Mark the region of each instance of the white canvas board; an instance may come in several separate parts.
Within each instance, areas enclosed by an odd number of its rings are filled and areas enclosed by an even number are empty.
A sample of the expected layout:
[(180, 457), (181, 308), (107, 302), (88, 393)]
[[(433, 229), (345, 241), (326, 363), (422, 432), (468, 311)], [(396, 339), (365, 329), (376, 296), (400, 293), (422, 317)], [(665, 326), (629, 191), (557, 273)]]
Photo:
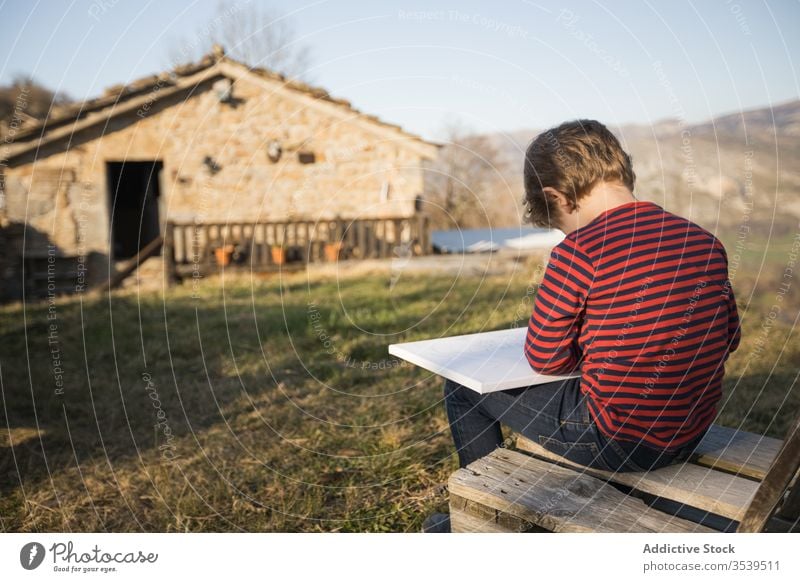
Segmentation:
[(524, 349), (527, 327), (455, 336), (389, 345), (389, 353), (445, 378), (453, 380), (482, 394), (495, 391), (511, 389), (581, 376), (577, 374), (561, 376), (549, 376), (536, 373), (531, 368), (524, 353)]

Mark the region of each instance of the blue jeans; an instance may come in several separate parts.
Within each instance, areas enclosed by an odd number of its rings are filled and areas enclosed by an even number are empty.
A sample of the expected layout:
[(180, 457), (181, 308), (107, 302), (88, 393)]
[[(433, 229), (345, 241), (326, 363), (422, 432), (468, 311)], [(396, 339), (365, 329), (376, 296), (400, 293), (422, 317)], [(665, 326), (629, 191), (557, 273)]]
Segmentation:
[(633, 471), (644, 471), (661, 467), (687, 458), (702, 438), (704, 433), (675, 453), (669, 454), (642, 444), (610, 439), (600, 432), (590, 415), (585, 396), (580, 390), (580, 377), (533, 386), (489, 393), (482, 395), (451, 380), (445, 380), (444, 388), (445, 406), (461, 468), (491, 452), (503, 443), (501, 423), (539, 444), (548, 450), (583, 466), (618, 472)]

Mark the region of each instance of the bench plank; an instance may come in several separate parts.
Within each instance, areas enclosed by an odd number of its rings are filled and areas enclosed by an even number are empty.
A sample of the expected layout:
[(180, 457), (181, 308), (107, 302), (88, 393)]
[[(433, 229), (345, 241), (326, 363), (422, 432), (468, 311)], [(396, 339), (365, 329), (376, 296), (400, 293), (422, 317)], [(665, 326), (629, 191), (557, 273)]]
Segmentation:
[(790, 521), (796, 521), (800, 520), (800, 472), (796, 472), (794, 479), (794, 483), (788, 493), (777, 514), (780, 517)]
[[(698, 445), (690, 458), (689, 462), (727, 472), (759, 481), (763, 480), (782, 445), (782, 440), (751, 433), (717, 425), (712, 425), (703, 439)], [(533, 442), (521, 435), (517, 435), (518, 442)]]
[(581, 473), (514, 451), (499, 448), (488, 455), (453, 473), (449, 480), (448, 489), (453, 494), (536, 524), (550, 531), (563, 532), (712, 532), (712, 529), (669, 515), (649, 507), (640, 499), (624, 494), (609, 484), (586, 473)]
[(548, 460), (557, 462), (606, 480), (625, 485), (633, 489), (671, 500), (739, 521), (742, 517), (759, 486), (757, 482), (730, 474), (712, 470), (688, 463), (677, 464), (646, 472), (613, 472), (585, 467), (549, 451), (542, 446), (524, 437), (518, 437), (516, 448)]
[(546, 530), (526, 521), (461, 497), (450, 494), (450, 510), (451, 532), (456, 533), (484, 532), (491, 533), (511, 533), (542, 532)]
[(451, 533), (518, 533), (517, 529), (503, 527), (502, 525), (478, 516), (463, 510), (450, 508), (450, 515)]
[(713, 425), (695, 450), (690, 460), (697, 464), (729, 472), (759, 480), (763, 480), (782, 445), (782, 440), (717, 425)]
[(762, 531), (785, 494), (800, 466), (800, 417), (789, 430), (783, 445), (772, 466), (763, 481), (740, 523), (737, 532), (749, 533)]
[(659, 497), (655, 497), (649, 494), (637, 492), (631, 492), (641, 498), (650, 506), (666, 513), (677, 516), (692, 522), (707, 526), (718, 532), (725, 533), (730, 533), (735, 532), (738, 525), (738, 522), (725, 517), (692, 507), (682, 503)]

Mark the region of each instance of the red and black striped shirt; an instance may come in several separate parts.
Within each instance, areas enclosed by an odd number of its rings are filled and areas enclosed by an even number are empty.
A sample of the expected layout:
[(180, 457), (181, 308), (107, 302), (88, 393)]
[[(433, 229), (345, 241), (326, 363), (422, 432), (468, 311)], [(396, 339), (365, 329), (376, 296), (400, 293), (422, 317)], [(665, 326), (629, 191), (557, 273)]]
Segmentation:
[(739, 316), (728, 276), (727, 255), (721, 242), (706, 230), (647, 201), (635, 201), (610, 209), (585, 226), (572, 232), (553, 251), (533, 305), (524, 352), (533, 369), (544, 374), (564, 374), (581, 369), (581, 390), (588, 395), (589, 410), (599, 429), (612, 439), (639, 442), (670, 453), (691, 440), (712, 423), (720, 397), (725, 360), (740, 344)]

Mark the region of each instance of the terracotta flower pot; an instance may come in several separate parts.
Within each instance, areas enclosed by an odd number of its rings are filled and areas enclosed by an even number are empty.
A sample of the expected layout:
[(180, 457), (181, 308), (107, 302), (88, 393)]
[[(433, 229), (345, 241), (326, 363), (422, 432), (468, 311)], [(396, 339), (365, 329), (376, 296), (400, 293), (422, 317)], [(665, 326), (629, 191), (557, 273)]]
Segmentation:
[(285, 264), (285, 248), (281, 246), (271, 246), (271, 254), (273, 263), (280, 265)]
[(231, 260), (234, 250), (234, 245), (225, 245), (215, 249), (214, 251), (217, 264), (224, 267), (230, 264)]
[(342, 246), (342, 242), (335, 242), (331, 243), (326, 243), (324, 248), (324, 252), (327, 262), (334, 262), (339, 259)]

